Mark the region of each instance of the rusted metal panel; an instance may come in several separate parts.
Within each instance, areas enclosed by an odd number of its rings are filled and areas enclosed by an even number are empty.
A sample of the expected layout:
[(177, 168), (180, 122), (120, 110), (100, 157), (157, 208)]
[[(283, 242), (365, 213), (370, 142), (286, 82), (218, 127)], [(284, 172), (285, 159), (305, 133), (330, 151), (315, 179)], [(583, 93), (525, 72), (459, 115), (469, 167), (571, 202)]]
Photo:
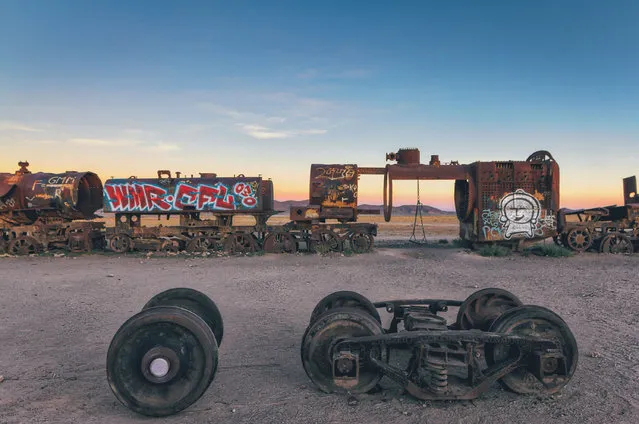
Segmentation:
[(324, 207), (335, 208), (346, 208), (357, 209), (358, 182), (358, 170), (357, 165), (347, 164), (335, 164), (331, 165), (317, 164), (311, 165), (310, 182), (310, 204)]
[(111, 179), (106, 181), (104, 187), (104, 212), (123, 213), (154, 214), (175, 214), (199, 212), (232, 213), (246, 213), (267, 212), (273, 210), (273, 186), (271, 181), (266, 181), (259, 177), (207, 178), (173, 178), (163, 172), (163, 178), (151, 179)]
[(93, 217), (95, 211), (102, 207), (102, 183), (96, 174), (89, 172), (79, 172), (71, 171), (59, 174), (47, 173), (32, 173), (27, 170), (28, 163), (21, 163), (21, 169), (13, 174), (4, 173), (0, 175), (0, 220), (16, 225), (34, 223), (39, 217), (48, 216), (57, 216), (67, 220), (80, 219), (88, 219)]
[(470, 234), (464, 234), (465, 238), (480, 242), (491, 241), (515, 241), (519, 239), (535, 239), (556, 236), (557, 225), (556, 218), (558, 199), (558, 178), (553, 178), (553, 171), (559, 171), (556, 162), (501, 161), (499, 162), (476, 162), (473, 167), (474, 173), (472, 177), (476, 189), (474, 210), (476, 215), (473, 220), (474, 226)]

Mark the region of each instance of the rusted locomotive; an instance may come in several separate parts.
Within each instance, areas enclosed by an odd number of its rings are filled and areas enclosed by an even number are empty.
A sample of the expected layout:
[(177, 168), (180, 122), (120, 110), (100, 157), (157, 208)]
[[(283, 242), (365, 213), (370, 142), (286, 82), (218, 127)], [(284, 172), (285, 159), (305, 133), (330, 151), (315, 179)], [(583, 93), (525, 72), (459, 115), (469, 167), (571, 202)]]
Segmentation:
[(594, 208), (574, 210), (563, 208), (558, 211), (558, 233), (554, 238), (556, 243), (578, 252), (593, 250), (603, 253), (622, 254), (630, 254), (639, 248), (639, 196), (637, 192), (636, 176), (623, 179), (624, 201), (624, 206), (614, 205)]
[(360, 174), (384, 175), (384, 215), (386, 222), (390, 221), (393, 203), (393, 180), (455, 180), (454, 196), (456, 212), (460, 223), (460, 237), (464, 240), (477, 244), (486, 243), (497, 243), (518, 246), (526, 242), (538, 241), (556, 235), (556, 215), (559, 208), (559, 166), (550, 153), (546, 151), (538, 151), (532, 154), (524, 161), (505, 161), (477, 162), (461, 165), (455, 161), (447, 164), (441, 163), (438, 155), (432, 155), (429, 164), (421, 164), (419, 149), (410, 148), (387, 154), (385, 159), (398, 162), (383, 168), (360, 168)]
[(88, 251), (101, 248), (103, 239), (103, 223), (92, 221), (95, 212), (102, 207), (102, 182), (95, 173), (69, 171), (60, 174), (42, 173), (32, 173), (28, 170), (29, 162), (19, 162), (20, 169), (12, 174), (0, 174), (0, 252), (6, 250), (9, 254), (20, 255), (34, 253), (53, 247), (65, 247), (72, 251)]

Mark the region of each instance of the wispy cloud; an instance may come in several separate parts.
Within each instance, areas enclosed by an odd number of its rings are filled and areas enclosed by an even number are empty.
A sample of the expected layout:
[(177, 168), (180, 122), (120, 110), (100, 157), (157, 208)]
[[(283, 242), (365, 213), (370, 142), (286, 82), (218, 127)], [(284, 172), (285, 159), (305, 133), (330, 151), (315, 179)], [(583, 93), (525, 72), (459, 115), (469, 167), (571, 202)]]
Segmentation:
[(87, 138), (73, 138), (68, 140), (70, 143), (75, 144), (87, 146), (106, 147), (129, 146), (135, 146), (144, 143), (138, 140), (118, 139)]
[(19, 123), (14, 122), (0, 121), (0, 131), (12, 131), (35, 132), (40, 132), (43, 130), (31, 126)]
[(158, 143), (147, 147), (147, 149), (151, 150), (155, 150), (163, 152), (180, 150), (181, 148), (180, 146), (176, 144), (164, 143)]
[(132, 139), (123, 139), (117, 138), (113, 139), (99, 138), (73, 138), (68, 140), (69, 143), (79, 145), (93, 147), (104, 147), (108, 148), (115, 147), (133, 147), (146, 150), (164, 152), (180, 150), (180, 146), (174, 143), (160, 142), (150, 142)]
[[(292, 93), (282, 92), (268, 92), (266, 93), (244, 93), (236, 96), (232, 99), (227, 99), (230, 104), (210, 103), (203, 102), (199, 104), (201, 110), (214, 115), (212, 121), (232, 130), (259, 140), (284, 139), (300, 136), (308, 136), (321, 135), (327, 133), (326, 126), (334, 104), (327, 100), (298, 96)], [(274, 113), (265, 113), (261, 110), (268, 110)]]
[(326, 133), (328, 131), (321, 129), (293, 130), (277, 130), (259, 125), (245, 124), (237, 124), (243, 133), (257, 139), (263, 140), (272, 139), (282, 139), (302, 135), (321, 135)]

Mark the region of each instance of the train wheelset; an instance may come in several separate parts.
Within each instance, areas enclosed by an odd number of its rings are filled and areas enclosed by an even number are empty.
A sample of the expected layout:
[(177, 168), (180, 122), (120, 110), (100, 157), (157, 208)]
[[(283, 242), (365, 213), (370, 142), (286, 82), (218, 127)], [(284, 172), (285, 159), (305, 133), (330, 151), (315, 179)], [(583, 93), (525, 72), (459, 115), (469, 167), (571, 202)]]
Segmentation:
[[(319, 389), (327, 393), (339, 392), (362, 393), (369, 392), (386, 376), (400, 385), (407, 392), (418, 399), (431, 400), (473, 399), (489, 389), (492, 384), (498, 381), (512, 391), (522, 394), (554, 394), (568, 383), (576, 369), (578, 358), (577, 344), (568, 326), (557, 314), (543, 307), (523, 304), (516, 296), (504, 290), (488, 288), (474, 293), (465, 300), (423, 299), (383, 301), (374, 303), (356, 292), (336, 292), (320, 300), (313, 312), (301, 344), (301, 360), (306, 373)], [(448, 311), (448, 306), (459, 308), (455, 322), (449, 325), (438, 313)], [(384, 308), (391, 316), (389, 328), (383, 328), (377, 308)]]
[(218, 362), (218, 348), (223, 338), (223, 321), (219, 310), (214, 302), (201, 292), (187, 288), (175, 288), (163, 292), (155, 296), (146, 303), (141, 311), (130, 318), (118, 329), (109, 346), (107, 356), (107, 378), (112, 391), (121, 403), (137, 413), (155, 417), (172, 415), (190, 406), (202, 396), (215, 378)]

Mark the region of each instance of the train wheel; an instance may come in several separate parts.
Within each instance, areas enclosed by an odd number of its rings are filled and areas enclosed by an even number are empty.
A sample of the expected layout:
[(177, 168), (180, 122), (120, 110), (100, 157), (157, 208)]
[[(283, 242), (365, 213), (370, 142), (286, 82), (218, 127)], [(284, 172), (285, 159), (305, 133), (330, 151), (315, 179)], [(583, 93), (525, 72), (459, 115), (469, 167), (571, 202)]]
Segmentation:
[(218, 350), (214, 335), (206, 323), (193, 312), (177, 307), (168, 306), (151, 308), (144, 310), (130, 318), (119, 328), (110, 344), (107, 355), (107, 376), (110, 387), (118, 400), (133, 411), (150, 416), (167, 416), (183, 410), (199, 399), (211, 383), (217, 370)]
[(236, 253), (254, 253), (257, 249), (257, 244), (252, 234), (248, 233), (235, 233), (228, 236), (224, 243), (224, 250), (231, 254)]
[(457, 316), (456, 323), (456, 327), (461, 330), (479, 329), (487, 331), (495, 320), (506, 311), (520, 306), (523, 304), (516, 296), (506, 290), (495, 288), (488, 288), (477, 291), (472, 294), (460, 305)]
[(212, 331), (215, 336), (218, 348), (221, 344), (224, 330), (222, 316), (217, 306), (212, 299), (207, 296), (203, 293), (191, 288), (173, 288), (160, 293), (154, 296), (144, 305), (143, 310), (154, 307), (161, 306), (177, 306), (188, 310), (196, 314), (205, 321)]
[(193, 253), (200, 252), (200, 253), (210, 251), (215, 249), (216, 244), (212, 238), (205, 236), (196, 236), (188, 242), (186, 246), (186, 250)]
[(388, 360), (387, 350), (376, 347), (359, 356), (360, 352), (352, 349), (341, 357), (340, 352), (332, 352), (332, 344), (339, 339), (363, 336), (373, 336), (383, 334), (382, 327), (372, 316), (358, 309), (349, 308), (332, 309), (318, 317), (316, 321), (308, 327), (302, 341), (301, 350), (301, 357), (304, 369), (308, 376), (319, 389), (327, 393), (344, 390), (356, 393), (365, 393), (374, 388), (382, 377), (382, 373), (371, 365), (367, 359), (371, 357), (384, 361)]
[(568, 232), (566, 238), (566, 242), (569, 248), (575, 251), (580, 252), (586, 251), (587, 249), (591, 247), (593, 241), (592, 236), (589, 230), (585, 228), (574, 228)]
[[(530, 365), (518, 368), (505, 376), (499, 381), (507, 388), (517, 393), (524, 394), (551, 394), (556, 392), (566, 385), (574, 373), (578, 360), (578, 350), (575, 338), (566, 323), (555, 313), (545, 308), (531, 305), (526, 305), (509, 310), (497, 319), (490, 328), (491, 332), (557, 340), (560, 345), (560, 354), (564, 357), (548, 358), (540, 362), (536, 358), (530, 361)], [(496, 364), (519, 354), (516, 344), (487, 344), (487, 361), (489, 365)], [(535, 364), (543, 373), (543, 381), (539, 380), (535, 375)]]
[(604, 237), (601, 242), (600, 247), (600, 253), (621, 254), (632, 254), (634, 249), (633, 248), (632, 242), (629, 237), (623, 234), (609, 234)]
[(109, 249), (117, 253), (125, 253), (129, 251), (132, 247), (133, 243), (131, 239), (128, 235), (124, 234), (117, 234), (110, 238), (109, 243)]
[(373, 243), (373, 238), (370, 234), (362, 232), (355, 232), (350, 235), (349, 238), (351, 249), (356, 253), (363, 253), (368, 252), (372, 249)]
[(297, 250), (297, 242), (295, 238), (292, 234), (284, 232), (274, 232), (267, 235), (264, 240), (263, 244), (263, 248), (265, 252), (270, 253), (295, 253)]
[(14, 255), (26, 255), (39, 253), (42, 249), (41, 244), (34, 238), (30, 236), (21, 236), (9, 242), (8, 249), (8, 253)]
[(160, 252), (171, 253), (178, 253), (180, 250), (180, 241), (175, 239), (164, 239), (160, 245), (158, 249)]
[(309, 326), (321, 315), (329, 310), (339, 308), (356, 308), (364, 311), (374, 317), (377, 322), (381, 324), (381, 319), (379, 314), (373, 303), (366, 297), (356, 292), (350, 291), (337, 291), (326, 296), (317, 303), (311, 315)]
[(339, 252), (343, 250), (343, 245), (342, 241), (336, 233), (331, 230), (325, 229), (320, 229), (312, 234), (310, 242), (310, 250), (313, 252), (323, 254), (330, 252)]

